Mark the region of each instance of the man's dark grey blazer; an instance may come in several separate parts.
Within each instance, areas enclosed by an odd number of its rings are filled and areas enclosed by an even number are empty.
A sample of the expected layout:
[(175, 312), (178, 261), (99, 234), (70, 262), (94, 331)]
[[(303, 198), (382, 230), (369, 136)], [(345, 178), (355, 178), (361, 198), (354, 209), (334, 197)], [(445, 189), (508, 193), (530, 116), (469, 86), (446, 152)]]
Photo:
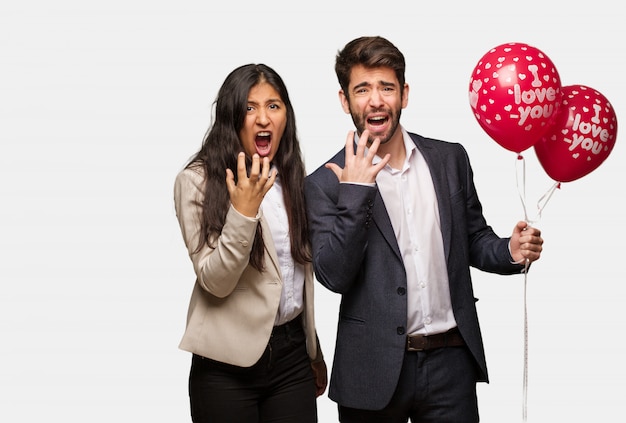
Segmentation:
[[(383, 409), (391, 399), (397, 384), (406, 348), (407, 308), (407, 284), (405, 270), (393, 229), (380, 193), (376, 187), (353, 184), (340, 184), (335, 174), (322, 165), (305, 179), (305, 190), (311, 237), (314, 268), (317, 280), (327, 288), (342, 295), (339, 313), (336, 344), (328, 397), (342, 406), (363, 409)], [(460, 144), (426, 138), (409, 133), (428, 164), (432, 177), (437, 198), (454, 315), (460, 331), (476, 362), (476, 381), (489, 381), (470, 273), (470, 266), (492, 273), (513, 274), (523, 271), (523, 265), (512, 264), (507, 238), (500, 238), (486, 222), (474, 185), (472, 171), (467, 153)], [(345, 148), (329, 161), (344, 167)]]

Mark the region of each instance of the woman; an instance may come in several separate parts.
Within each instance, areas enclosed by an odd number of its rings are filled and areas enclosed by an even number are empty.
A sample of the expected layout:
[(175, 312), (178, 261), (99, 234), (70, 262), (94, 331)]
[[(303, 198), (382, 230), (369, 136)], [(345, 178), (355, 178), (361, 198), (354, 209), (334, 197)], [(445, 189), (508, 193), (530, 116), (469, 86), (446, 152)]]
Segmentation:
[(248, 64), (235, 69), (227, 76), (216, 98), (214, 120), (200, 149), (176, 178), (174, 191), (176, 214), (197, 276), (189, 306), (186, 329), (179, 348), (193, 353), (189, 381), (191, 413), (194, 422), (317, 422), (316, 398), (326, 389), (327, 371), (315, 331), (313, 307), (313, 278), (304, 199), (302, 194), (305, 169), (297, 137), (294, 112), (284, 82), (274, 70), (264, 64)]

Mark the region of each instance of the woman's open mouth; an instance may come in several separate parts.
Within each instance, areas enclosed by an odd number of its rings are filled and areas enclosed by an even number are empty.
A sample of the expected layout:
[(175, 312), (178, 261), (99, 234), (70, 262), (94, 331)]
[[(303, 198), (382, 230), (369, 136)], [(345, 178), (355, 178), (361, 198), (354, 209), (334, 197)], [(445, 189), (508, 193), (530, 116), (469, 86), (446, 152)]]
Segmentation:
[(256, 152), (262, 157), (270, 155), (271, 143), (271, 132), (260, 132), (256, 135), (255, 140)]

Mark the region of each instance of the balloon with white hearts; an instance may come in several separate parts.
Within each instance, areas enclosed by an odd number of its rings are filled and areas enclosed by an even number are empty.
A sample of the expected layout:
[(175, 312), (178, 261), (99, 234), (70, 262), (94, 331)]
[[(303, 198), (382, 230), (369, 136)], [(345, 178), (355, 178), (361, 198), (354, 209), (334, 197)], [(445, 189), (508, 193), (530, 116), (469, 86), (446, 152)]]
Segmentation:
[(482, 129), (493, 139), (504, 148), (519, 153), (534, 145), (548, 129), (559, 106), (561, 82), (557, 69), (552, 62), (541, 50), (524, 43), (506, 43), (490, 49), (479, 61), (475, 67), (471, 76), (469, 86), (469, 101), (475, 117)]
[(590, 173), (602, 164), (612, 151), (616, 141), (617, 131), (617, 117), (614, 109), (606, 97), (598, 91), (585, 85), (562, 86), (562, 106), (557, 114), (555, 121), (549, 130), (534, 146), (538, 160), (548, 175), (557, 182), (569, 182), (580, 178)]

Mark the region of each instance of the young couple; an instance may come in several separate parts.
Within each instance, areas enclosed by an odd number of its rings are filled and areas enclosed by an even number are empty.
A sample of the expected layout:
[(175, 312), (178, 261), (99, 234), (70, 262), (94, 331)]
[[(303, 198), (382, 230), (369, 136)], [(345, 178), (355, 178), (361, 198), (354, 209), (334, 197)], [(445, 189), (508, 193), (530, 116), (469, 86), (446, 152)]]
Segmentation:
[(408, 103), (404, 55), (386, 38), (376, 36), (355, 38), (336, 54), (336, 68), (341, 106), (351, 116), (357, 130), (349, 132), (343, 149), (307, 177), (297, 135), (294, 111), (282, 78), (271, 68), (262, 64), (243, 65), (229, 73), (215, 100), (215, 116), (200, 149), (176, 177), (174, 193), (177, 216), (196, 276), (180, 348), (192, 353), (189, 387), (191, 415), (194, 422), (318, 422), (316, 400), (327, 388), (327, 370), (315, 327), (313, 296), (314, 279), (341, 297), (336, 343), (328, 396), (338, 404), (339, 420), (344, 423), (447, 422), (479, 422), (475, 383), (488, 380), (486, 364), (469, 267), (500, 274), (518, 274), (540, 257), (543, 241), (540, 230), (518, 221), (509, 237), (500, 238), (485, 221), (473, 180), (469, 158), (461, 144), (421, 137), (400, 125), (401, 113)]

